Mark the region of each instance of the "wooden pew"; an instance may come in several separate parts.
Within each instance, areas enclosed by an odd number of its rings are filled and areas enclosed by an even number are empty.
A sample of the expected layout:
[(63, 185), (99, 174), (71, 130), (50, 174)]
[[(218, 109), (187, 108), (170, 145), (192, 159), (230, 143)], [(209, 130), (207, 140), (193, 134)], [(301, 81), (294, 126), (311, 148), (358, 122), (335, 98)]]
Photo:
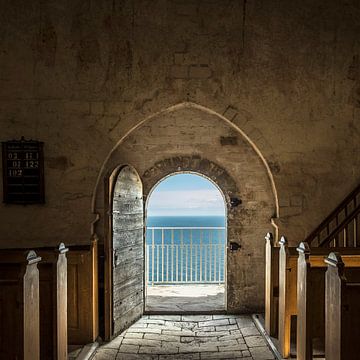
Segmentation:
[[(297, 284), (297, 360), (313, 360), (314, 348), (313, 343), (316, 338), (320, 344), (324, 344), (325, 340), (325, 273), (327, 268), (324, 260), (330, 251), (330, 248), (317, 248), (311, 249), (307, 243), (302, 242), (297, 249), (299, 255), (298, 259)], [(355, 267), (360, 266), (360, 249), (352, 248), (337, 248), (342, 252), (344, 261), (348, 267)]]
[(68, 337), (67, 336), (67, 261), (66, 254), (68, 250), (62, 242), (56, 250), (42, 249), (38, 251), (44, 262), (39, 266), (40, 276), (40, 320), (41, 342), (41, 359), (48, 359), (67, 360)]
[(288, 247), (288, 243), (285, 237), (281, 237), (279, 244), (280, 244), (279, 259), (279, 305), (278, 328), (279, 351), (284, 358), (290, 357), (291, 332), (292, 326), (292, 322), (297, 313), (296, 292), (297, 294), (297, 259), (298, 255), (295, 247)]
[[(61, 243), (57, 250), (44, 248), (37, 249), (37, 253), (42, 259), (38, 266), (39, 282), (39, 306), (40, 356), (41, 359), (52, 359), (63, 360), (67, 359), (67, 265), (66, 252), (69, 250)], [(8, 259), (16, 264), (24, 250), (20, 249), (10, 249), (8, 250), (1, 250), (0, 255), (0, 259)]]
[(40, 359), (39, 289), (39, 277), (38, 264), (41, 259), (34, 251), (30, 251), (25, 258), (23, 251), (14, 257), (4, 257), (0, 256), (0, 312), (1, 316), (0, 327), (0, 347), (1, 357), (5, 359), (13, 359), (36, 360)]
[(279, 296), (279, 247), (274, 247), (274, 241), (272, 233), (268, 233), (265, 237), (265, 306), (265, 329), (268, 334), (273, 337), (277, 337), (278, 333), (278, 316), (279, 304), (278, 302)]
[(359, 359), (360, 349), (360, 285), (360, 267), (356, 267), (350, 268), (345, 265), (343, 260), (339, 253), (331, 253), (325, 261), (328, 266), (325, 278), (325, 319), (326, 325), (325, 354), (326, 360), (355, 360)]

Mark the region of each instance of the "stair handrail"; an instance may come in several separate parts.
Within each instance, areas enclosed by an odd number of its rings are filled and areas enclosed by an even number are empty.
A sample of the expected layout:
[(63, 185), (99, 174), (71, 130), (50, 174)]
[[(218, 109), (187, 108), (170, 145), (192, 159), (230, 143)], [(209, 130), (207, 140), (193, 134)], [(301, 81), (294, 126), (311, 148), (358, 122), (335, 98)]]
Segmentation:
[[(306, 242), (311, 246), (311, 244), (330, 223), (333, 220), (338, 216), (340, 212), (346, 208), (352, 201), (355, 201), (355, 206), (353, 207), (357, 208), (360, 204), (356, 204), (356, 200), (357, 196), (360, 192), (360, 184), (347, 196), (346, 196), (344, 200), (328, 215), (304, 240)], [(320, 243), (320, 238), (319, 241)]]
[(344, 231), (349, 223), (355, 219), (360, 212), (360, 206), (358, 206), (333, 230), (332, 230), (330, 234), (326, 236), (326, 238), (322, 240), (319, 244), (319, 247), (324, 247), (330, 244), (338, 234), (342, 231)]

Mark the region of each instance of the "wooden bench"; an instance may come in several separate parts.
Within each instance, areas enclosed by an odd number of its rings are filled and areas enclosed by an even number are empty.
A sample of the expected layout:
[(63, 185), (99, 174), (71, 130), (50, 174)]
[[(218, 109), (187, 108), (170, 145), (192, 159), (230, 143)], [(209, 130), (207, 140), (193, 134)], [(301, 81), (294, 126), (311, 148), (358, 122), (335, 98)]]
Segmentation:
[(279, 296), (279, 247), (274, 247), (274, 241), (272, 233), (268, 233), (265, 237), (265, 329), (268, 334), (273, 337), (278, 337), (278, 318), (279, 302), (278, 304)]
[(1, 316), (0, 327), (0, 346), (1, 358), (8, 359), (13, 359), (36, 360), (40, 359), (39, 290), (39, 277), (38, 264), (41, 259), (34, 251), (30, 251), (26, 256), (23, 252), (18, 254), (16, 258), (10, 257), (0, 257), (0, 312)]
[[(310, 250), (309, 246), (306, 242), (300, 244), (297, 250), (299, 254), (298, 260), (297, 279), (297, 341), (296, 352), (298, 360), (313, 360), (314, 348), (313, 343), (315, 339), (319, 341), (319, 344), (324, 344), (325, 340), (325, 273), (327, 268), (324, 260), (331, 250), (328, 248), (315, 248)], [(360, 249), (352, 248), (337, 248), (343, 255), (343, 259), (347, 267), (360, 267)]]
[[(39, 249), (37, 252), (42, 260), (39, 264), (38, 271), (39, 311), (37, 315), (38, 317), (40, 336), (40, 359), (52, 359), (63, 360), (67, 359), (67, 265), (66, 252), (69, 250), (61, 243), (59, 247), (55, 252), (54, 249)], [(0, 263), (10, 261), (14, 264), (19, 261), (24, 250), (14, 249), (9, 250), (4, 250), (0, 251)], [(11, 303), (7, 303), (7, 307), (11, 307)], [(21, 329), (15, 326), (17, 332)], [(1, 332), (6, 331), (5, 327)]]
[(279, 268), (278, 272), (279, 276), (279, 305), (278, 328), (279, 351), (284, 358), (290, 357), (291, 331), (293, 326), (292, 322), (297, 313), (296, 294), (297, 290), (296, 286), (297, 282), (297, 260), (298, 254), (295, 247), (289, 247), (286, 238), (282, 237), (279, 242), (280, 246), (279, 255)]
[(360, 329), (359, 325), (360, 319), (360, 267), (348, 267), (342, 256), (338, 253), (331, 253), (325, 261), (328, 266), (325, 278), (325, 322), (326, 326), (325, 343), (325, 354), (326, 360), (355, 360), (359, 359), (360, 349)]

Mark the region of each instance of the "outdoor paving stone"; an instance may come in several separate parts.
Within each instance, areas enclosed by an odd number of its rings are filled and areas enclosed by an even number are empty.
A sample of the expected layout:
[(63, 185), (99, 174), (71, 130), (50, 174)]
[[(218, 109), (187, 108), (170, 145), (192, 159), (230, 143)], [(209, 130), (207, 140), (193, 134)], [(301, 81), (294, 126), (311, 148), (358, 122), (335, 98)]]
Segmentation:
[(232, 324), (237, 324), (236, 319), (237, 318), (229, 318), (229, 323)]
[(259, 335), (260, 334), (257, 328), (253, 326), (249, 327), (247, 327), (241, 328), (241, 332), (244, 337), (247, 336), (255, 335)]
[(97, 360), (111, 360), (116, 359), (116, 356), (118, 351), (115, 349), (111, 349), (102, 348), (98, 349), (92, 359)]
[(245, 340), (246, 344), (249, 348), (256, 347), (266, 346), (265, 340), (264, 340), (262, 336), (258, 335), (260, 336), (249, 336), (245, 337)]
[(252, 356), (254, 360), (267, 360), (274, 359), (274, 357), (272, 353), (267, 346), (262, 346), (264, 347), (249, 348), (251, 355)]
[(243, 357), (250, 357), (251, 355), (249, 351), (250, 350), (244, 350), (242, 351)]

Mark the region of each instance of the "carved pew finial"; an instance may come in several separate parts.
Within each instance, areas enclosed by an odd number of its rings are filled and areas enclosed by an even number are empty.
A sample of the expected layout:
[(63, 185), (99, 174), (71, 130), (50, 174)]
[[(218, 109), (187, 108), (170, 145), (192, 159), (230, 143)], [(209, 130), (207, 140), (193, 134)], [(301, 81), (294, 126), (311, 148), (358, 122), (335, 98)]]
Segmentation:
[(325, 260), (324, 260), (327, 265), (328, 263), (328, 270), (336, 268), (338, 275), (341, 276), (344, 274), (344, 269), (345, 265), (339, 252), (331, 252)]
[(302, 242), (298, 245), (297, 250), (299, 253), (300, 254), (309, 255), (310, 253), (310, 247), (308, 243), (306, 242)]
[(34, 250), (30, 250), (27, 255), (26, 259), (28, 263), (28, 265), (40, 262), (41, 261), (41, 257), (37, 255), (35, 251)]
[(288, 246), (288, 242), (285, 236), (283, 236), (281, 237), (279, 242), (280, 246), (284, 246), (286, 247)]
[(60, 243), (58, 249), (58, 250), (60, 254), (65, 253), (69, 251), (68, 247), (67, 249), (64, 243)]
[(270, 244), (273, 245), (273, 234), (270, 232), (268, 232), (265, 237), (265, 241), (268, 242), (272, 243)]

